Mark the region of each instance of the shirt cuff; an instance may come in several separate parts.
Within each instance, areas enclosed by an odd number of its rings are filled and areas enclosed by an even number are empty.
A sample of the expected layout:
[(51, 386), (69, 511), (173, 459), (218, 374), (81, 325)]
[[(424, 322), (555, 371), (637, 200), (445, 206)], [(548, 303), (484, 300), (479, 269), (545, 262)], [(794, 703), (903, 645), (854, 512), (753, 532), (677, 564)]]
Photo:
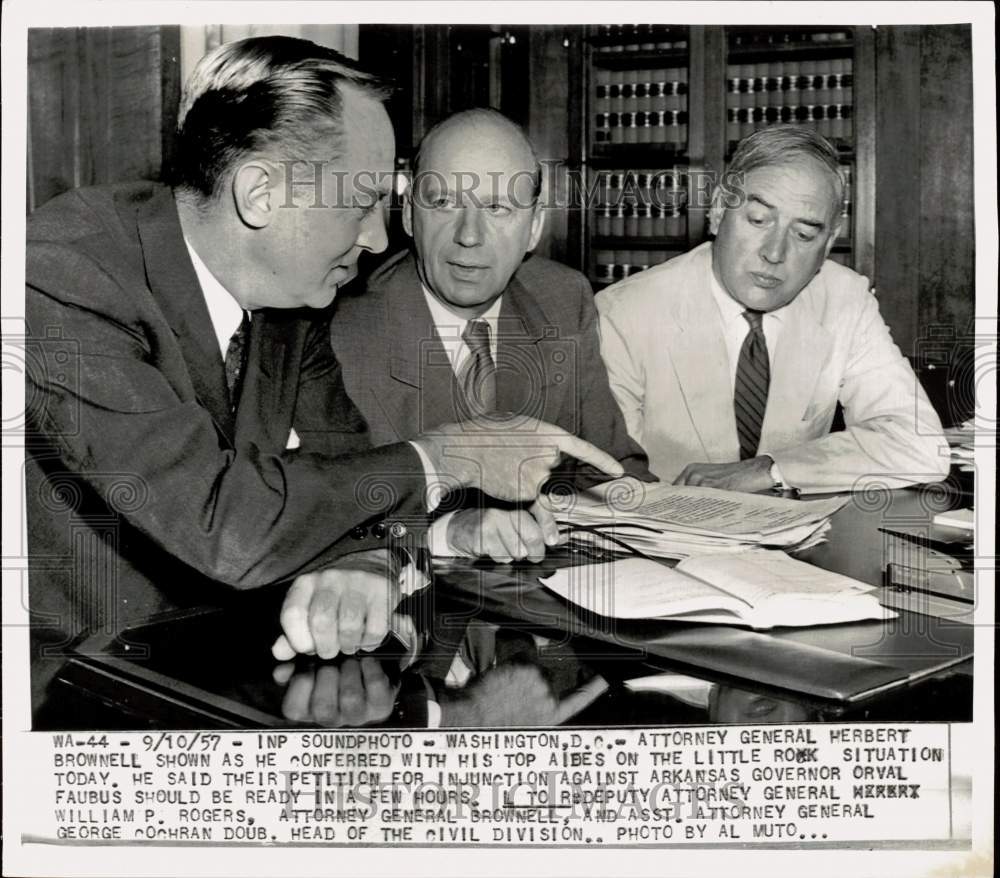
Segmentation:
[(425, 503), (427, 512), (431, 513), (439, 506), (446, 492), (433, 468), (432, 461), (423, 448), (415, 441), (408, 442), (415, 450), (419, 456), (425, 477)]
[(448, 525), (458, 510), (456, 510), (443, 515), (432, 523), (428, 529), (428, 547), (432, 557), (456, 557), (460, 556), (449, 543), (447, 536)]

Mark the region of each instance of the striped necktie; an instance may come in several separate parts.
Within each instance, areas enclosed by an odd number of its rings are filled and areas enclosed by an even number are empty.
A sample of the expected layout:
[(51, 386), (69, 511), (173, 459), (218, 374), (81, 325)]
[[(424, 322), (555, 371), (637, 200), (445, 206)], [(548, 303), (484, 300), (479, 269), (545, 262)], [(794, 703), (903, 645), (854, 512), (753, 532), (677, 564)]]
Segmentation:
[(235, 411), (238, 403), (245, 366), (251, 320), (248, 312), (243, 310), (243, 316), (239, 327), (230, 339), (225, 356), (225, 376), (232, 410)]
[(487, 321), (476, 319), (468, 322), (461, 336), (472, 354), (465, 365), (461, 379), (464, 393), (471, 414), (476, 415), (495, 411), (497, 402), (496, 379), (496, 371), (490, 348), (490, 329)]
[(739, 353), (734, 393), (734, 412), (740, 448), (740, 460), (756, 457), (767, 403), (770, 375), (768, 350), (762, 327), (764, 312), (749, 310), (742, 313), (750, 328)]

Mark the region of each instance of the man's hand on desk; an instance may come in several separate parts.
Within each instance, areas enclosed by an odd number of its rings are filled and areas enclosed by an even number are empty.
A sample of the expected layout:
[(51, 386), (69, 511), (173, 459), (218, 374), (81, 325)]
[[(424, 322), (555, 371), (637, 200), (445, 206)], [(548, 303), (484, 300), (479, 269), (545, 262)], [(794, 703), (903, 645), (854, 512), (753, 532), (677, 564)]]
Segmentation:
[(347, 555), (328, 568), (297, 577), (286, 594), (280, 615), (283, 633), (272, 647), (272, 653), (278, 661), (288, 661), (297, 654), (316, 655), (323, 659), (334, 658), (338, 653), (353, 654), (359, 649), (375, 649), (390, 630), (393, 613), (401, 598), (398, 573), (384, 549)]
[(558, 527), (551, 512), (539, 499), (527, 510), (510, 510), (491, 508), (478, 508), (459, 510), (448, 523), (447, 541), (455, 555), (473, 557), (487, 556), (499, 563), (526, 560), (536, 563), (544, 559), (546, 546), (556, 545), (560, 540)]
[(282, 704), (282, 714), (289, 720), (295, 722), (313, 722), (327, 727), (358, 726), (384, 721), (392, 712), (397, 688), (392, 686), (379, 661), (375, 657), (368, 656), (358, 659), (346, 659), (338, 665), (322, 665), (297, 671), (292, 661), (281, 664), (273, 670), (273, 679), (280, 685), (288, 685)]
[(623, 468), (614, 458), (587, 442), (558, 427), (532, 418), (497, 415), (489, 419), (482, 418), (442, 426), (414, 440), (429, 458), (435, 475), (456, 486), (481, 489), (484, 493), (501, 500), (519, 502), (535, 500), (541, 487), (560, 460), (560, 454), (567, 454), (593, 466), (612, 477), (622, 476)]
[(560, 697), (555, 694), (543, 670), (536, 665), (512, 663), (488, 671), (466, 688), (453, 693), (446, 689), (440, 693), (441, 727), (463, 727), (553, 726), (566, 722), (607, 691), (608, 683), (600, 676), (594, 677), (578, 688)]
[(694, 463), (687, 465), (672, 484), (679, 485), (689, 485), (752, 493), (769, 490), (773, 484), (770, 472), (773, 462), (770, 457), (763, 455), (748, 460), (724, 464)]

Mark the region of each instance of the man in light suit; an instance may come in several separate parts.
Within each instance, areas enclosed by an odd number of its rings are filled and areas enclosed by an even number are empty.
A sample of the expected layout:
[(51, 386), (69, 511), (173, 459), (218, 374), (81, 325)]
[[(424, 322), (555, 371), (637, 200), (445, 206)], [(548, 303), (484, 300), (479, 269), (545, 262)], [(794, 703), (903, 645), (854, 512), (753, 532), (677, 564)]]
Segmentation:
[[(412, 186), (404, 201), (403, 226), (413, 238), (414, 251), (397, 254), (372, 277), (364, 294), (340, 298), (331, 328), (333, 348), (343, 367), (346, 389), (367, 420), (375, 444), (396, 443), (468, 416), (478, 408), (543, 419), (587, 440), (620, 461), (628, 472), (649, 480), (645, 453), (628, 435), (621, 413), (611, 394), (599, 351), (597, 317), (590, 285), (580, 273), (541, 257), (524, 257), (536, 245), (543, 227), (543, 210), (538, 201), (541, 183), (539, 162), (522, 130), (493, 110), (470, 110), (454, 115), (429, 131), (420, 147)], [(539, 503), (529, 510), (473, 505), (435, 524), (436, 550), (442, 554), (487, 554), (498, 560), (542, 557), (546, 540), (557, 540), (554, 524)], [(591, 483), (605, 478), (588, 467), (571, 466), (556, 473), (561, 480)], [(482, 342), (469, 334), (481, 329)]]
[[(843, 183), (835, 150), (807, 127), (779, 126), (761, 130), (743, 141), (732, 160), (727, 184), (716, 189), (709, 217), (714, 241), (603, 290), (596, 299), (601, 318), (602, 350), (614, 393), (626, 417), (630, 434), (647, 449), (654, 474), (677, 483), (750, 491), (789, 486), (805, 491), (837, 491), (872, 485), (895, 486), (937, 480), (949, 471), (940, 422), (910, 366), (891, 338), (867, 279), (827, 258), (839, 233)], [(846, 429), (830, 433), (838, 401), (843, 407)]]
[(183, 606), (226, 599), (236, 591), (295, 579), (285, 596), (275, 657), (314, 652), (323, 658), (378, 643), (399, 597), (400, 550), (422, 545), (429, 486), (440, 480), (514, 501), (531, 501), (563, 450), (620, 473), (615, 461), (555, 427), (541, 423), (447, 426), (430, 436), (373, 450), (363, 419), (348, 397), (329, 342), (328, 310), (340, 286), (354, 277), (359, 254), (386, 248), (383, 201), (392, 186), (393, 134), (378, 80), (335, 52), (288, 37), (264, 37), (223, 45), (198, 62), (182, 106), (175, 188), (146, 183), (76, 190), (51, 201), (28, 219), (26, 312), (34, 355), (27, 373), (28, 429), (27, 489), (34, 680), (38, 697), (73, 637), (102, 632), (112, 637), (129, 624)]

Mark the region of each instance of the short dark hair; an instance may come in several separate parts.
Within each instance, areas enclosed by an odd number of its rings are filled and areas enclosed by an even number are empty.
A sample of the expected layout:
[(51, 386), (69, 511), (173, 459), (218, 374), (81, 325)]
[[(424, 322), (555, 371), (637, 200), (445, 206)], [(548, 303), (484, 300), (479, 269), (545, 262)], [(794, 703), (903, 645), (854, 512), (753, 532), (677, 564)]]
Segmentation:
[(536, 203), (542, 192), (542, 167), (532, 143), (523, 127), (495, 109), (478, 107), (457, 112), (435, 124), (421, 139), (412, 163), (412, 177), (414, 182), (419, 175), (420, 158), (427, 145), (443, 130), (464, 122), (493, 124), (509, 130), (525, 144), (534, 162), (533, 199)]
[(732, 157), (727, 173), (730, 177), (741, 176), (760, 167), (781, 165), (802, 157), (812, 158), (829, 171), (834, 180), (838, 208), (842, 202), (845, 185), (837, 151), (829, 142), (815, 131), (805, 126), (791, 125), (778, 125), (758, 130), (741, 141)]
[(194, 193), (204, 200), (216, 198), (228, 173), (241, 158), (251, 153), (272, 151), (282, 158), (305, 158), (320, 138), (335, 151), (343, 133), (341, 86), (352, 86), (381, 102), (392, 94), (388, 83), (339, 53), (306, 40), (284, 36), (254, 37), (221, 45), (201, 58), (188, 80), (179, 110), (177, 142), (171, 176), (174, 187)]

